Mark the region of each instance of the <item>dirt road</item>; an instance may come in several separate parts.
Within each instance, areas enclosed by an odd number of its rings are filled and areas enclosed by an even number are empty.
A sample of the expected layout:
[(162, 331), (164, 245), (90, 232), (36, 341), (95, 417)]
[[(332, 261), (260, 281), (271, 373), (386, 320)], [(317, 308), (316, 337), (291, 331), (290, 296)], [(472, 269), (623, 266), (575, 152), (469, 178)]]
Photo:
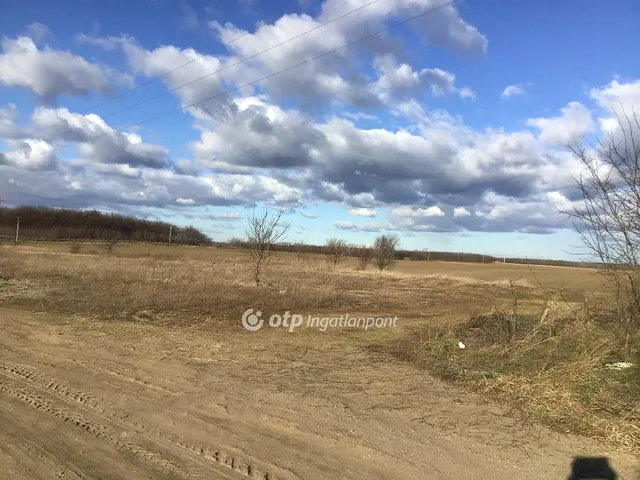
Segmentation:
[(555, 434), (541, 428), (525, 429), (502, 409), (444, 384), (406, 365), (383, 356), (376, 357), (363, 349), (363, 336), (371, 333), (299, 331), (293, 334), (277, 331), (219, 333), (215, 329), (160, 327), (142, 323), (98, 323), (75, 318), (58, 318), (0, 308), (0, 471), (9, 479), (240, 479), (249, 478), (272, 479), (556, 479), (565, 478), (573, 455), (609, 455), (624, 478), (636, 478), (636, 461), (631, 456), (611, 451), (587, 439)]

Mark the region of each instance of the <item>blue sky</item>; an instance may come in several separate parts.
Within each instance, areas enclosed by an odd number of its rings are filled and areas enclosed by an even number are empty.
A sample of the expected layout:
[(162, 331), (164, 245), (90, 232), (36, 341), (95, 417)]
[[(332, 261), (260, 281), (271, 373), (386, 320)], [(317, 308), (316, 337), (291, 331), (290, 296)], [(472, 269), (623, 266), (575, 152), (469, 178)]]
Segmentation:
[(571, 258), (580, 243), (567, 219), (557, 212), (576, 200), (572, 179), (581, 173), (581, 165), (560, 144), (609, 132), (617, 109), (640, 107), (640, 68), (630, 50), (640, 43), (640, 5), (635, 1), (591, 2), (573, 0), (525, 2), (467, 0), (442, 7), (415, 20), (280, 74), (288, 68), (445, 3), (441, 0), (310, 0), (262, 1), (141, 0), (134, 2), (4, 2), (0, 25), (0, 196), (16, 203), (102, 209), (196, 225), (219, 240), (243, 234), (243, 219), (253, 204), (287, 208), (291, 239), (321, 244), (327, 237), (340, 236), (354, 243), (370, 243), (379, 232), (399, 234), (402, 247), (550, 258)]

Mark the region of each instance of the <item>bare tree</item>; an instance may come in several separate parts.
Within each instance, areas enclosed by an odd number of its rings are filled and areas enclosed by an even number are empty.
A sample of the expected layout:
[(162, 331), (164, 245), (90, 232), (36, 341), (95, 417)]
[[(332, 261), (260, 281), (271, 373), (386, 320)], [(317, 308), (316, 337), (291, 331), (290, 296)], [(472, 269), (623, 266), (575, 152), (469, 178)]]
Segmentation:
[(366, 246), (359, 247), (353, 247), (352, 251), (354, 252), (356, 257), (357, 257), (358, 263), (356, 268), (359, 270), (366, 270), (367, 266), (371, 263), (373, 256), (373, 252), (371, 248)]
[(242, 239), (237, 237), (231, 237), (227, 242), (229, 246), (233, 248), (244, 249), (246, 241)]
[(348, 244), (345, 240), (334, 237), (326, 240), (325, 245), (329, 260), (334, 266), (343, 261), (348, 254), (349, 250)]
[(243, 250), (247, 254), (251, 261), (251, 269), (253, 278), (257, 286), (259, 286), (263, 269), (271, 261), (274, 254), (274, 247), (283, 242), (289, 229), (289, 225), (281, 220), (286, 210), (281, 209), (272, 215), (266, 208), (261, 214), (254, 209), (252, 213), (248, 218), (248, 225), (246, 231), (246, 239), (243, 243)]
[(298, 241), (293, 244), (293, 247), (296, 254), (296, 257), (298, 261), (302, 261), (306, 259), (308, 254), (308, 245), (307, 245), (302, 241)]
[(618, 309), (617, 316), (623, 328), (626, 350), (630, 354), (631, 338), (640, 328), (640, 265), (639, 260), (640, 236), (640, 122), (635, 112), (631, 116), (623, 112), (622, 116), (617, 116), (617, 127), (606, 137), (593, 144), (576, 143), (568, 147), (575, 157), (579, 159), (587, 171), (575, 181), (582, 200), (574, 203), (567, 213), (571, 216), (590, 257), (599, 261), (602, 265), (601, 272), (615, 291)]
[(375, 240), (373, 248), (373, 263), (380, 271), (391, 268), (395, 263), (395, 251), (400, 239), (394, 235), (380, 235)]

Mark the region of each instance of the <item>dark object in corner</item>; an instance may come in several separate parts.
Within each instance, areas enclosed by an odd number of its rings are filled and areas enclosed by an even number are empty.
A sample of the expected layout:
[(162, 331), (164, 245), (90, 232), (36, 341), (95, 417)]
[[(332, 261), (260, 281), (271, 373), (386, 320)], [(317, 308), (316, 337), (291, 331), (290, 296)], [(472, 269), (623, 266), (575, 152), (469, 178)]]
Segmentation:
[(569, 480), (617, 480), (617, 475), (610, 466), (607, 457), (576, 457), (572, 464), (572, 472), (568, 479)]

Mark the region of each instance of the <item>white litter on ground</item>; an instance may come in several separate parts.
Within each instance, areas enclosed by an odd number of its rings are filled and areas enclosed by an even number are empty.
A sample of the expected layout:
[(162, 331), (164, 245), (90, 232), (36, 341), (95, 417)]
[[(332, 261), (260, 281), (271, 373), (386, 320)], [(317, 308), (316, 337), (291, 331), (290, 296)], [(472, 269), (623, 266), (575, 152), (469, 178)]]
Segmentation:
[(616, 363), (606, 364), (605, 367), (607, 368), (615, 370), (621, 370), (629, 368), (633, 368), (634, 364), (629, 362), (614, 362)]

